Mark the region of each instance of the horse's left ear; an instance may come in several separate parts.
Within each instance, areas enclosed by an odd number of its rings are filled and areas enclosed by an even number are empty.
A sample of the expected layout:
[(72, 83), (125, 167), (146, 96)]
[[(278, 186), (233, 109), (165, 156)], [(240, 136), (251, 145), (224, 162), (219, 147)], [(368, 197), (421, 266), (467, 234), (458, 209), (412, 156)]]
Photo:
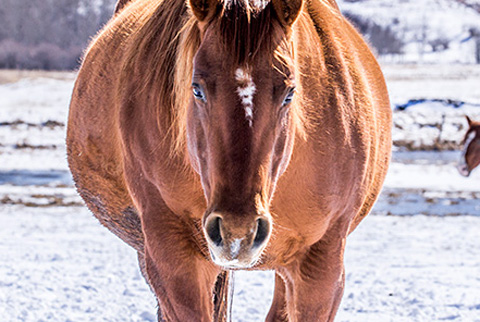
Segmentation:
[(279, 19), (283, 26), (287, 28), (292, 26), (298, 17), (301, 11), (303, 3), (303, 0), (272, 0), (272, 4)]
[(221, 1), (217, 0), (189, 0), (190, 7), (193, 13), (197, 19), (201, 22), (203, 22), (211, 19), (216, 12)]

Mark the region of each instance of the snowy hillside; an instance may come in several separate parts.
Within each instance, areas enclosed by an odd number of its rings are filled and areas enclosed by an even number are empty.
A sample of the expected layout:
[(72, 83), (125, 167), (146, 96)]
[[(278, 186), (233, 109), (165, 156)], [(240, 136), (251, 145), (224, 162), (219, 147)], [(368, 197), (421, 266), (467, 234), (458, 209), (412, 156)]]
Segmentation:
[(408, 62), (427, 63), (455, 62), (466, 63), (480, 62), (480, 1), (476, 0), (337, 0), (343, 13), (349, 17), (366, 36), (382, 57), (383, 61), (404, 63)]

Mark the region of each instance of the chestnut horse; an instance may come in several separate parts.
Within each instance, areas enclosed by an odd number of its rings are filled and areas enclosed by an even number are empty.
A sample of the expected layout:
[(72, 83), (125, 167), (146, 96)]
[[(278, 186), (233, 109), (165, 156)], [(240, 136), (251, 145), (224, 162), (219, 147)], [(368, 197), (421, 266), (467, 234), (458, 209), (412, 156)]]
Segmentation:
[(159, 301), (159, 321), (225, 321), (228, 317), (229, 271), (237, 269), (274, 270), (276, 274), (274, 298), (266, 321), (333, 321), (342, 296), (345, 277), (343, 259), (346, 237), (370, 211), (381, 189), (390, 158), (391, 144), (391, 110), (383, 76), (373, 55), (358, 33), (342, 16), (333, 0), (138, 0), (121, 3), (115, 16), (90, 45), (77, 79), (71, 102), (67, 139), (69, 164), (79, 193), (99, 221), (137, 251), (141, 270)]
[(473, 169), (475, 169), (480, 163), (480, 122), (476, 121), (472, 121), (467, 115), (466, 117), (469, 127), (462, 142), (463, 147), (464, 146), (460, 161), (458, 167), (460, 174), (466, 177), (468, 177)]

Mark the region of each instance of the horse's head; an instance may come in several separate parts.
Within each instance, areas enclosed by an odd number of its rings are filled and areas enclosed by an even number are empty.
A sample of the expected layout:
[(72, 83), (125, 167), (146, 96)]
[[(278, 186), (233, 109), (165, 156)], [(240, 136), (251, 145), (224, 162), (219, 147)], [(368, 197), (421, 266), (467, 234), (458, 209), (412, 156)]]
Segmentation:
[(469, 128), (466, 134), (462, 143), (464, 147), (460, 162), (459, 161), (458, 169), (461, 175), (468, 177), (473, 169), (477, 167), (480, 163), (480, 122), (473, 121), (467, 116), (466, 118), (468, 122)]
[(275, 0), (271, 2), (255, 1), (260, 7), (251, 7), (247, 1), (190, 0), (190, 6), (198, 27), (199, 45), (193, 60), (193, 74), (191, 86), (191, 99), (187, 114), (187, 143), (191, 165), (200, 176), (207, 202), (207, 209), (203, 219), (203, 227), (212, 258), (218, 265), (229, 268), (247, 268), (255, 264), (269, 241), (272, 229), (272, 219), (269, 209), (278, 178), (286, 169), (291, 157), (294, 137), (297, 129), (294, 112), (296, 90), (294, 60), (290, 36), (291, 27), (300, 12), (302, 1)]

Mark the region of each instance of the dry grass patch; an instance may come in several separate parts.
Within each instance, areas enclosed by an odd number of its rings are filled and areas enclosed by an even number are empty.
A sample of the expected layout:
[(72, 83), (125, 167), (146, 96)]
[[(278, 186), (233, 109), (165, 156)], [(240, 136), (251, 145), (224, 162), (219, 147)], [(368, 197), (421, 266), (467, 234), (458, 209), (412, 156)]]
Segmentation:
[(14, 83), (24, 79), (47, 78), (51, 78), (61, 80), (72, 80), (76, 77), (76, 72), (72, 71), (57, 71), (27, 70), (10, 70), (0, 69), (0, 84)]

